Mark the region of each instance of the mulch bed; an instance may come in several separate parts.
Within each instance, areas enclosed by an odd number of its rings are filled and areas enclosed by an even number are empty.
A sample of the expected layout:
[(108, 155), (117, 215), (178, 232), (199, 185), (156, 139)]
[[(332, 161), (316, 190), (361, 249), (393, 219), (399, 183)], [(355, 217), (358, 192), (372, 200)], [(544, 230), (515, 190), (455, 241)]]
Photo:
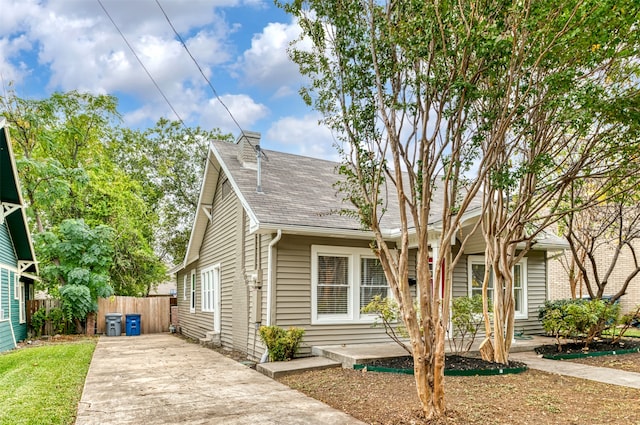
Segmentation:
[(640, 342), (636, 339), (624, 339), (612, 345), (611, 340), (602, 340), (594, 341), (586, 347), (585, 346), (584, 342), (578, 342), (562, 343), (560, 351), (556, 344), (543, 345), (535, 348), (535, 352), (540, 355), (572, 354), (579, 353), (584, 353), (605, 352), (638, 348), (640, 348)]
[[(467, 371), (478, 370), (497, 370), (506, 368), (504, 364), (484, 361), (480, 358), (455, 355), (445, 355), (445, 370)], [(413, 370), (414, 366), (412, 357), (408, 356), (398, 357), (370, 360), (362, 364), (393, 369), (409, 370)], [(510, 361), (507, 367), (512, 368), (521, 368), (526, 366), (523, 362)]]

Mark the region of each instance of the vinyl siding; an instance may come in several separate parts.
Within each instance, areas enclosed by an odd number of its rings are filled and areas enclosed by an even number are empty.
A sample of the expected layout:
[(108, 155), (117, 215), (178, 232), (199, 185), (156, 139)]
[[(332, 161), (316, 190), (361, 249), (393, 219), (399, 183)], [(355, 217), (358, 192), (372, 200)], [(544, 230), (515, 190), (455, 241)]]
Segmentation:
[(9, 234), (6, 222), (0, 225), (0, 264), (2, 264), (15, 268), (17, 267), (17, 261), (15, 252), (13, 247), (13, 243)]
[(10, 307), (12, 303), (12, 295), (11, 284), (14, 272), (4, 268), (0, 268), (0, 339), (0, 351), (3, 351), (15, 348), (15, 340), (11, 325), (12, 325), (10, 313), (11, 313)]
[[(202, 312), (201, 285), (201, 279), (200, 274), (202, 270), (220, 263), (221, 307), (221, 341), (223, 345), (233, 347), (233, 324), (232, 313), (233, 309), (232, 298), (234, 284), (238, 283), (238, 270), (236, 264), (238, 234), (238, 216), (242, 217), (242, 209), (236, 196), (232, 193), (222, 198), (220, 187), (224, 178), (222, 175), (218, 182), (213, 202), (212, 219), (208, 222), (198, 259), (178, 274), (178, 302), (181, 332), (186, 336), (192, 338), (201, 338), (214, 329), (214, 312)], [(189, 276), (194, 268), (196, 272), (196, 294), (195, 313), (190, 313), (190, 300), (189, 293), (183, 301), (182, 290), (182, 284), (185, 273)], [(190, 290), (189, 283), (186, 290)]]
[[(515, 319), (515, 331), (523, 331), (527, 334), (540, 334), (544, 332), (538, 319), (538, 308), (543, 305), (546, 298), (546, 263), (544, 251), (530, 251), (527, 256), (527, 307), (528, 315), (527, 319)], [(467, 260), (468, 256), (464, 255), (459, 261), (454, 270), (453, 297), (468, 296), (468, 277)]]
[[(13, 313), (19, 314), (18, 307), (19, 309), (18, 301), (14, 300), (13, 287), (14, 272), (2, 266), (2, 265), (13, 268), (17, 268), (17, 262), (15, 253), (6, 223), (0, 224), (0, 309), (3, 313), (0, 317), (0, 351), (3, 351), (15, 348), (15, 343), (14, 334), (12, 331)], [(20, 318), (16, 316), (15, 324), (18, 324)]]
[(374, 327), (367, 323), (334, 324), (326, 325), (311, 325), (311, 318), (312, 311), (311, 302), (311, 245), (342, 246), (360, 248), (368, 248), (370, 242), (364, 241), (294, 236), (295, 235), (283, 235), (277, 246), (277, 269), (275, 283), (276, 305), (276, 314), (275, 325), (286, 328), (292, 326), (304, 328), (305, 334), (299, 356), (309, 355), (311, 346), (320, 345), (389, 342), (389, 338), (382, 327)]

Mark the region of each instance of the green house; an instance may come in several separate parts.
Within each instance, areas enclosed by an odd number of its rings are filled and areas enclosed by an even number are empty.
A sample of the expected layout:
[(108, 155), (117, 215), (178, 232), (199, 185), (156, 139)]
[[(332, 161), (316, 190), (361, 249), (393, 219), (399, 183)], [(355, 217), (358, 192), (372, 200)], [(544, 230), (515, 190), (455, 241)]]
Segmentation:
[(38, 271), (30, 234), (28, 229), (24, 203), (22, 198), (15, 161), (7, 128), (4, 119), (0, 119), (0, 200), (1, 204), (0, 213), (0, 352), (15, 348), (17, 343), (27, 338), (26, 301), (33, 296), (33, 284)]

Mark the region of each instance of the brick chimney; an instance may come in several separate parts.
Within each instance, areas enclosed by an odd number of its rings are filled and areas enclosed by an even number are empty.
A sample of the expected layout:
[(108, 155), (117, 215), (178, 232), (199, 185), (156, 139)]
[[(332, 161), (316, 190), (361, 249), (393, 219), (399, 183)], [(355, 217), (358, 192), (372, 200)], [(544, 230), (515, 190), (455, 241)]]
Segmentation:
[(238, 137), (237, 142), (240, 148), (237, 157), (243, 167), (251, 169), (257, 169), (257, 156), (255, 147), (259, 145), (261, 136), (260, 132), (245, 131), (243, 130), (241, 135)]

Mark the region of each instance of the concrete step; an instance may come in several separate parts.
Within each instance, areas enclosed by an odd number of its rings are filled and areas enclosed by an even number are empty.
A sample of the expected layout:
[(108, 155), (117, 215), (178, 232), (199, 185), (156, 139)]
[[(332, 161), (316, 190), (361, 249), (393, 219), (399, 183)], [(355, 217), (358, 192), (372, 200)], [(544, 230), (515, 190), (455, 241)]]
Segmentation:
[(205, 334), (205, 337), (199, 339), (200, 344), (207, 347), (220, 347), (221, 343), (220, 337), (220, 333), (218, 332), (217, 332), (210, 331)]
[(261, 363), (256, 366), (256, 370), (273, 379), (289, 374), (298, 373), (310, 370), (315, 370), (338, 367), (341, 367), (341, 363), (324, 357), (307, 357), (305, 358), (299, 358), (288, 361)]

